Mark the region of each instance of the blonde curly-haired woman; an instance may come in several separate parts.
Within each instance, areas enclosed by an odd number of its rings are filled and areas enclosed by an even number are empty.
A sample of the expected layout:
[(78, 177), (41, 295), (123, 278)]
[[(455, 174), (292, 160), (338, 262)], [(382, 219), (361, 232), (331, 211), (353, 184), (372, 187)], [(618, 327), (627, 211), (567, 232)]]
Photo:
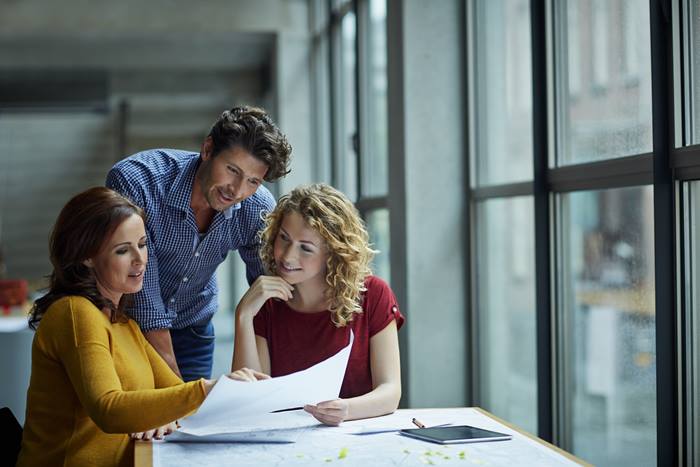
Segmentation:
[(354, 341), (339, 398), (303, 408), (324, 424), (337, 425), (343, 421), (384, 415), (396, 410), (401, 394), (398, 330), (404, 321), (393, 293), (385, 281), (372, 275), (369, 266), (375, 252), (370, 248), (367, 232), (355, 207), (341, 192), (323, 183), (298, 187), (280, 199), (274, 211), (267, 216), (265, 228), (262, 233), (260, 254), (268, 275), (260, 276), (242, 298), (236, 309), (236, 327), (232, 370), (248, 367), (274, 376), (281, 376), (305, 369), (330, 357), (348, 344), (351, 329), (354, 335)]

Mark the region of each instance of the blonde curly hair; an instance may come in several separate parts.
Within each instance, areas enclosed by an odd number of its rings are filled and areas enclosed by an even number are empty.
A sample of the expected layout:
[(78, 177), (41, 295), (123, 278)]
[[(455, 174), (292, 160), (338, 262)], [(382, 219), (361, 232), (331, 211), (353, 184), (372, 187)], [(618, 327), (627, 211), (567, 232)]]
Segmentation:
[(362, 295), (365, 290), (364, 281), (371, 272), (369, 265), (372, 259), (377, 252), (370, 247), (367, 230), (356, 208), (344, 194), (329, 185), (320, 183), (300, 186), (280, 198), (276, 207), (265, 219), (265, 227), (260, 234), (261, 240), (260, 257), (268, 274), (278, 274), (274, 256), (274, 242), (279, 232), (285, 213), (298, 212), (307, 224), (324, 239), (328, 254), (326, 265), (326, 295), (329, 302), (332, 322), (338, 327), (342, 327), (352, 320), (354, 314), (362, 312), (361, 303)]

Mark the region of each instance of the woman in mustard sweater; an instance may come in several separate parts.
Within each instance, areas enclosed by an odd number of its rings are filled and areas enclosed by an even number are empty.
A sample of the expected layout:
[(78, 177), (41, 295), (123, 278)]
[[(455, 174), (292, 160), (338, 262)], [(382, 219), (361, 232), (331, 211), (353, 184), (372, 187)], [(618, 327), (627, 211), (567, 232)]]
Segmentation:
[[(174, 421), (191, 413), (198, 408), (216, 381), (205, 379), (184, 383), (179, 379), (145, 339), (137, 325), (123, 313), (129, 295), (141, 290), (147, 259), (147, 240), (142, 210), (114, 191), (101, 187), (90, 189), (72, 198), (60, 213), (50, 239), (50, 254), (53, 267), (48, 294), (36, 301), (30, 320), (31, 327), (37, 330), (33, 342), (31, 379), (27, 397), (27, 410), (18, 466), (63, 465), (86, 466), (133, 465), (132, 438), (159, 437), (175, 429)], [(267, 376), (246, 369), (229, 375), (234, 379), (253, 381)]]

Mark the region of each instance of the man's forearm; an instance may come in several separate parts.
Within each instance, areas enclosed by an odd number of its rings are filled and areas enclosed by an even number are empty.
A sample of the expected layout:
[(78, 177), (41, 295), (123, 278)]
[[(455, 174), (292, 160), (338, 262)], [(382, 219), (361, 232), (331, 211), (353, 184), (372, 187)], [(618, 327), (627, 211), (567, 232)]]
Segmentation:
[(159, 329), (156, 330), (145, 332), (144, 335), (149, 342), (159, 354), (178, 377), (183, 378), (179, 370), (172, 345), (172, 341), (169, 329)]

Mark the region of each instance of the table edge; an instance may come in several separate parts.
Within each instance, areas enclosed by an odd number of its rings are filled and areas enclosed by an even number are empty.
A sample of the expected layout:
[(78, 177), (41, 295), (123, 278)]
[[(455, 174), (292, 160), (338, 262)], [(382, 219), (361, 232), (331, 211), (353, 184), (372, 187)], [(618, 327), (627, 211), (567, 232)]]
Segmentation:
[(143, 467), (153, 467), (153, 446), (152, 441), (135, 440), (134, 445), (134, 466)]
[(593, 467), (593, 465), (588, 463), (568, 452), (536, 436), (531, 434), (485, 410), (479, 407), (472, 407), (472, 408), (485, 415), (527, 437), (551, 449), (572, 461), (586, 467)]

